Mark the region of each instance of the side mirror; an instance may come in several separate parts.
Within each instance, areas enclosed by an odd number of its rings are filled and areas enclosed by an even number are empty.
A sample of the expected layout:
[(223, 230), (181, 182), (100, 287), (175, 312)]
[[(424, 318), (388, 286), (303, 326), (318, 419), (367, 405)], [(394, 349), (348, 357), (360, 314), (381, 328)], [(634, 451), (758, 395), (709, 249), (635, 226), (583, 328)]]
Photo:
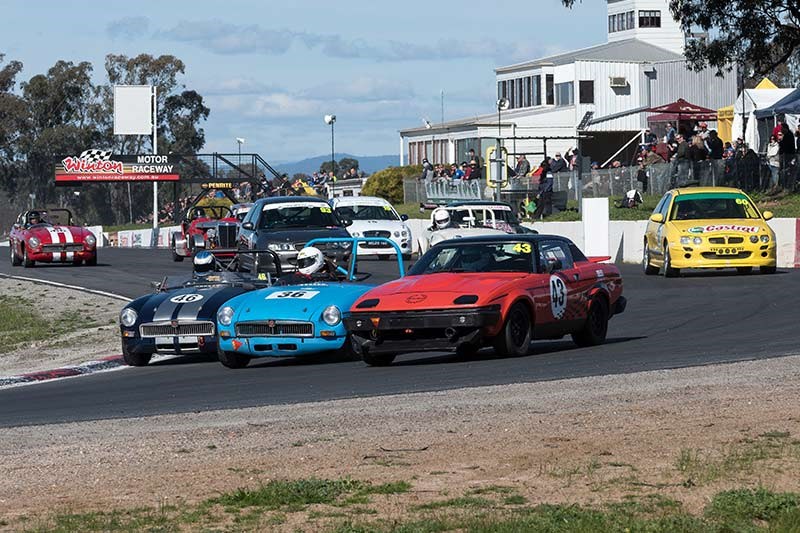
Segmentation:
[(765, 221), (772, 220), (770, 219), (774, 218), (774, 214), (770, 211), (764, 211), (762, 214)]
[(408, 215), (404, 214), (401, 214), (400, 217), (402, 221), (406, 221), (410, 219), (409, 218)]
[(663, 223), (664, 221), (664, 216), (660, 213), (653, 213), (649, 218), (650, 221), (658, 223)]
[(242, 229), (249, 230), (253, 230), (254, 228), (254, 224), (251, 222), (246, 222), (242, 224)]

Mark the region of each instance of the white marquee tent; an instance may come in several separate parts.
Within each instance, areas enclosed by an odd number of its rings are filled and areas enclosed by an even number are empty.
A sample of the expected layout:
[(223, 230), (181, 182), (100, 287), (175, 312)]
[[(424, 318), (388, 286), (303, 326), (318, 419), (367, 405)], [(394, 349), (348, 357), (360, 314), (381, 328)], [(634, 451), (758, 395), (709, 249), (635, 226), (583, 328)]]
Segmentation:
[[(734, 105), (734, 115), (732, 127), (732, 139), (742, 137), (743, 126), (746, 118), (744, 141), (757, 152), (760, 146), (760, 141), (755, 112), (769, 107), (795, 90), (791, 88), (763, 89), (745, 89), (738, 97)], [(797, 125), (789, 124), (791, 128)]]

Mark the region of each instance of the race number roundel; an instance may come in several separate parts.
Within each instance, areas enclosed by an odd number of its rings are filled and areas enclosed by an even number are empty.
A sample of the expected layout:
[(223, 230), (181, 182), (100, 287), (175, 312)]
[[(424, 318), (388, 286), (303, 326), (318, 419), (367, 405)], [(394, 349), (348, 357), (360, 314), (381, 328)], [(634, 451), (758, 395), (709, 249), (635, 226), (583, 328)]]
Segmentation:
[(191, 303), (199, 301), (203, 299), (203, 295), (199, 294), (181, 294), (171, 298), (169, 302), (181, 304)]
[(567, 289), (563, 279), (555, 275), (551, 275), (550, 280), (551, 311), (555, 319), (562, 319), (565, 315), (567, 303)]

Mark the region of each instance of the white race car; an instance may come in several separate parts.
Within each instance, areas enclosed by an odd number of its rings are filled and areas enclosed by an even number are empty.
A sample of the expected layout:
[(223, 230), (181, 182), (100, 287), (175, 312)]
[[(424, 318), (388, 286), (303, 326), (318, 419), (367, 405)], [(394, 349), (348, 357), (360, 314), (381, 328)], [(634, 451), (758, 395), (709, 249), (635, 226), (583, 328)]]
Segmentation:
[[(399, 215), (390, 203), (384, 199), (376, 197), (360, 196), (338, 197), (331, 200), (331, 205), (340, 219), (353, 222), (346, 228), (353, 237), (381, 237), (393, 240), (399, 246), (404, 259), (410, 258), (412, 251), (412, 237), (410, 229), (405, 223), (408, 215)], [(376, 255), (381, 259), (385, 259), (396, 253), (394, 248), (386, 243), (370, 243), (362, 242), (359, 246), (358, 255)]]
[[(521, 225), (508, 204), (499, 202), (477, 201), (466, 201), (452, 204), (435, 209), (431, 214), (431, 225), (419, 239), (420, 256), (432, 246), (445, 240), (464, 237), (532, 233), (538, 233)], [(437, 227), (435, 220), (436, 213), (441, 210), (446, 210), (450, 220), (448, 227), (442, 229)]]

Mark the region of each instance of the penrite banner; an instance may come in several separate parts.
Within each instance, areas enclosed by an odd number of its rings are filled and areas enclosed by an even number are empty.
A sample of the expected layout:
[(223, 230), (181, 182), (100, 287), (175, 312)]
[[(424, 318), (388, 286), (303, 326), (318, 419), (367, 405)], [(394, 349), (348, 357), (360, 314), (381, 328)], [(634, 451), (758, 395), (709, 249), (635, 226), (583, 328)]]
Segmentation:
[(179, 181), (177, 166), (181, 156), (173, 155), (114, 155), (108, 150), (91, 149), (83, 151), (79, 156), (69, 156), (59, 157), (55, 163), (55, 179), (56, 185), (74, 185), (82, 183), (115, 182), (146, 182)]

